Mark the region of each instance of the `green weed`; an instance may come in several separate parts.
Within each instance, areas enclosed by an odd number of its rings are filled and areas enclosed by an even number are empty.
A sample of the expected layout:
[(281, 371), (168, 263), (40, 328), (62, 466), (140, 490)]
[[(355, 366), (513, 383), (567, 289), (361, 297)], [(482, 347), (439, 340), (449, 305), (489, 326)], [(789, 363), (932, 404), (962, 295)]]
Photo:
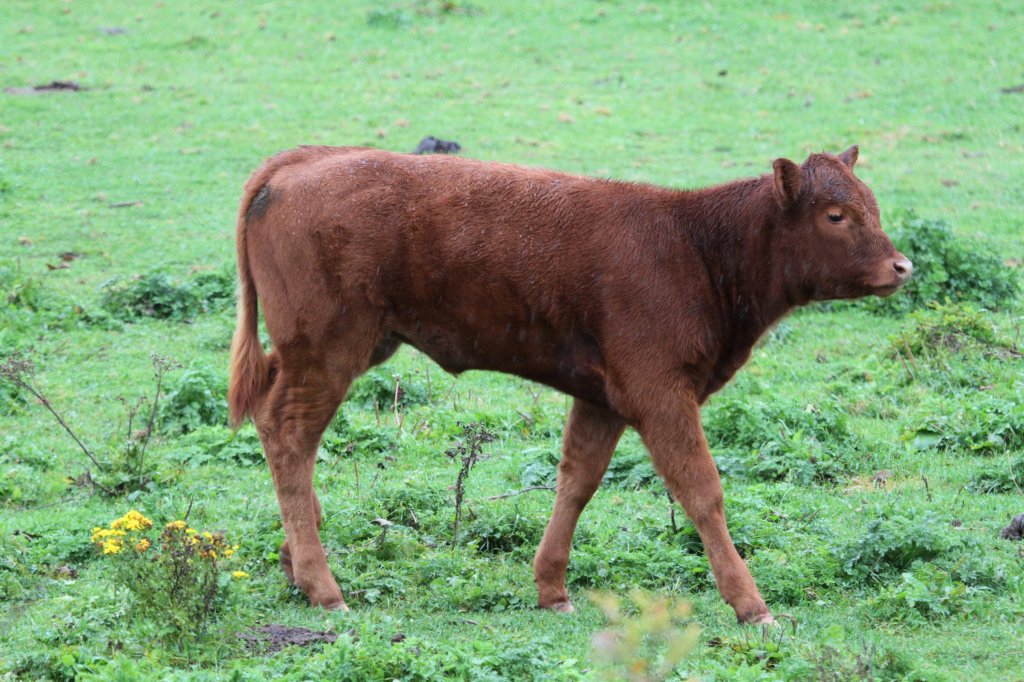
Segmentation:
[(766, 401), (747, 396), (716, 399), (705, 412), (704, 423), (709, 443), (721, 470), (730, 476), (765, 481), (790, 481), (806, 485), (811, 483), (835, 481), (848, 472), (857, 454), (863, 452), (865, 445), (849, 428), (845, 412), (831, 401), (814, 404), (802, 404), (789, 398)]
[(188, 368), (169, 382), (167, 393), (159, 412), (160, 418), (160, 428), (167, 434), (186, 434), (203, 426), (226, 424), (227, 418), (226, 393), (226, 380), (223, 375), (203, 365), (196, 365)]
[(155, 271), (144, 275), (128, 278), (117, 276), (102, 284), (101, 307), (117, 319), (128, 322), (143, 318), (167, 319), (174, 321), (189, 321), (201, 314), (227, 308), (234, 300), (234, 278), (225, 272), (203, 272), (191, 281), (179, 282), (164, 272)]
[(868, 600), (865, 605), (871, 617), (883, 620), (920, 624), (929, 621), (948, 617), (967, 609), (971, 596), (971, 589), (951, 576), (948, 572), (924, 563), (915, 565), (914, 570), (902, 573), (899, 581), (885, 586), (878, 594)]
[(864, 532), (840, 549), (843, 570), (848, 579), (860, 581), (870, 579), (877, 580), (887, 575), (905, 570), (917, 561), (929, 561), (943, 554), (952, 544), (944, 530), (944, 526), (933, 513), (926, 513), (917, 518), (912, 518), (887, 509), (881, 509), (871, 518)]

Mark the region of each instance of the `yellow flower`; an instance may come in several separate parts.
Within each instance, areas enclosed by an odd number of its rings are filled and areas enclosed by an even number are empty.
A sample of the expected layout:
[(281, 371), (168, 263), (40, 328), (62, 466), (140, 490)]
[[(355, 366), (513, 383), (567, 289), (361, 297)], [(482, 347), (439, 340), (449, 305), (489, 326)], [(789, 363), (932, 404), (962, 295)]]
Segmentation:
[(144, 538), (135, 544), (135, 550), (138, 552), (144, 552), (150, 548), (151, 543), (148, 539)]
[(132, 509), (122, 517), (114, 521), (109, 525), (113, 529), (124, 529), (128, 531), (136, 531), (148, 529), (154, 525), (152, 521), (137, 511)]
[(245, 572), (240, 570), (232, 571), (232, 576), (236, 579), (241, 579), (249, 577), (249, 574)]
[(183, 530), (187, 527), (185, 521), (181, 520), (177, 520), (166, 524), (165, 528), (175, 530)]
[(104, 555), (119, 553), (123, 548), (123, 542), (120, 538), (112, 537), (102, 542), (102, 550)]
[(228, 548), (224, 550), (224, 555), (226, 558), (230, 558), (235, 552), (235, 550), (231, 548)]
[(91, 538), (91, 542), (96, 543), (101, 543), (107, 540), (116, 539), (125, 535), (125, 531), (118, 529), (106, 529), (97, 527), (93, 529), (93, 532)]

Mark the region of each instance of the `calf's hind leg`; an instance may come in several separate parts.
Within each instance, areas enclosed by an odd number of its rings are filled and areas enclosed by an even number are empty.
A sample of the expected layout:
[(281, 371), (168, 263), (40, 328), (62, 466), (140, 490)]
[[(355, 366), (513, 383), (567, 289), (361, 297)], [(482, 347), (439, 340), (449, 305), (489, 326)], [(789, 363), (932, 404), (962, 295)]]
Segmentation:
[[(286, 538), (279, 549), (279, 564), (291, 583), (295, 583), (294, 573), (292, 567), (290, 547)], [(312, 504), (315, 514), (316, 525), (318, 532), (322, 524), (322, 509), (318, 498), (314, 490), (312, 492)]]
[(322, 512), (312, 484), (316, 453), (322, 434), (337, 410), (355, 373), (345, 368), (312, 367), (309, 354), (291, 358), (286, 354), (279, 354), (279, 368), (269, 393), (254, 419), (262, 441), (274, 483), (286, 536), (279, 555), (282, 567), (291, 580), (306, 594), (312, 605), (333, 609), (348, 609), (329, 569), (319, 535)]
[(578, 399), (573, 403), (563, 438), (563, 454), (558, 469), (556, 500), (551, 518), (537, 552), (534, 563), (535, 580), (538, 588), (538, 606), (567, 613), (574, 610), (566, 590), (566, 573), (573, 535), (581, 513), (599, 486), (625, 425), (619, 417), (607, 410)]

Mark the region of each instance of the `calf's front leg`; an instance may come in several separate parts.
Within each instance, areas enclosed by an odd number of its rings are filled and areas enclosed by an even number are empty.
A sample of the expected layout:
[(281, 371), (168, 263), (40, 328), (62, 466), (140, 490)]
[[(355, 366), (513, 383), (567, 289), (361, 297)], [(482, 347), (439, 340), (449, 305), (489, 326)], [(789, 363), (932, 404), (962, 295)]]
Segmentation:
[(687, 397), (675, 401), (674, 409), (671, 401), (667, 401), (640, 424), (638, 429), (652, 457), (655, 467), (664, 479), (676, 500), (680, 502), (697, 529), (705, 548), (720, 594), (734, 610), (739, 622), (754, 624), (774, 623), (773, 618), (760, 594), (746, 565), (735, 548), (726, 524), (721, 481), (704, 436), (697, 400)]

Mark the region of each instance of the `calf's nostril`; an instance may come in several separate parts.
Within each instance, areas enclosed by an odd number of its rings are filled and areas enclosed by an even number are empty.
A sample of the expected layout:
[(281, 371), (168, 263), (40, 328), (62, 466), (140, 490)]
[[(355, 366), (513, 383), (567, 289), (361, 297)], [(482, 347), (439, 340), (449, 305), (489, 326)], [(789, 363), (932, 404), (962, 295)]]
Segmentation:
[(913, 268), (912, 262), (905, 258), (894, 260), (893, 265), (896, 272), (901, 279), (904, 280), (908, 279), (912, 274)]

